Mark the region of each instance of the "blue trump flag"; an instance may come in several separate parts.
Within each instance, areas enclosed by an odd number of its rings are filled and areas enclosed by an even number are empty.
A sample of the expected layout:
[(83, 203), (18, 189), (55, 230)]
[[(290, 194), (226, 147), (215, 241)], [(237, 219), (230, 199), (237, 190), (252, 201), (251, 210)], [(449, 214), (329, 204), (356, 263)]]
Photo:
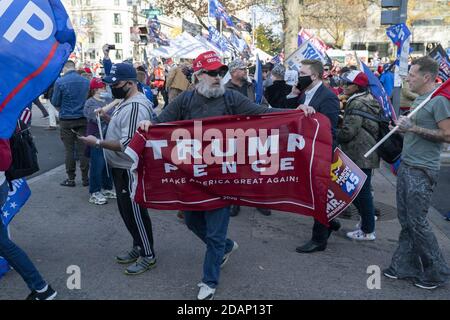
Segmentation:
[(209, 0), (209, 16), (224, 20), (228, 27), (235, 27), (235, 26), (231, 18), (226, 11), (222, 4), (217, 0)]
[[(17, 214), (29, 198), (31, 194), (31, 191), (27, 184), (25, 179), (19, 179), (12, 181), (13, 190), (9, 191), (7, 199), (0, 211), (1, 219), (5, 227), (7, 227), (16, 214)], [(7, 262), (4, 258), (0, 256), (0, 278), (7, 272), (10, 270), (9, 264)]]
[(15, 129), (17, 120), (22, 110), (50, 86), (59, 75), (64, 64), (73, 50), (76, 42), (76, 37), (68, 16), (60, 0), (1, 0), (0, 5), (0, 133), (0, 138), (9, 138)]
[(365, 65), (362, 61), (358, 61), (360, 62), (360, 70), (366, 74), (368, 78), (369, 84), (369, 89), (371, 93), (374, 97), (380, 104), (383, 109), (385, 116), (388, 118), (396, 119), (396, 115), (391, 102), (383, 86), (379, 80), (372, 72), (367, 65)]
[(1, 210), (1, 218), (4, 225), (7, 226), (24, 205), (31, 195), (31, 191), (25, 179), (18, 179), (12, 181), (13, 190), (9, 191), (7, 199)]
[(256, 57), (255, 82), (255, 103), (260, 104), (262, 103), (263, 95), (263, 84), (262, 69), (262, 65), (258, 55)]
[(401, 23), (401, 24), (394, 25), (386, 29), (387, 36), (391, 39), (391, 40), (397, 47), (398, 48), (397, 53), (397, 57), (399, 57), (401, 53), (402, 49), (403, 46), (405, 42), (411, 34), (410, 30), (408, 28), (405, 23)]

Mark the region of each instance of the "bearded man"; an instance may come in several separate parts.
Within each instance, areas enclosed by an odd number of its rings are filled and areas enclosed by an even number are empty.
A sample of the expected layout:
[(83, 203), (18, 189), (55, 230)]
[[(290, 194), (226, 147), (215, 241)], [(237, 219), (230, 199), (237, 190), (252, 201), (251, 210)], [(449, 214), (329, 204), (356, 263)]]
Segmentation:
[[(198, 56), (193, 62), (195, 90), (183, 92), (167, 105), (156, 119), (155, 123), (161, 123), (181, 120), (196, 119), (227, 115), (249, 115), (285, 111), (285, 109), (269, 108), (256, 104), (245, 96), (234, 90), (225, 89), (223, 78), (229, 68), (222, 64), (220, 59), (214, 51), (208, 51)], [(184, 211), (184, 216), (187, 227), (205, 243), (207, 248), (203, 268), (203, 281), (198, 285), (200, 289), (197, 298), (201, 300), (212, 299), (219, 281), (220, 271), (227, 261), (231, 253), (238, 248), (237, 243), (227, 238), (227, 233), (231, 208), (227, 207), (209, 211)], [(141, 121), (140, 128), (147, 131), (152, 124), (151, 121)]]

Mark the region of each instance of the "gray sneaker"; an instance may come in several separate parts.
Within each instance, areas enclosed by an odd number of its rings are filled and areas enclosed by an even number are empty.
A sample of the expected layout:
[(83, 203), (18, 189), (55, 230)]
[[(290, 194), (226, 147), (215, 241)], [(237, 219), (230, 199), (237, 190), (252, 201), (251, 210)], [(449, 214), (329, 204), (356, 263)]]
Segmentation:
[(151, 269), (156, 266), (156, 258), (152, 257), (141, 257), (143, 256), (139, 257), (135, 263), (131, 265), (125, 270), (125, 274), (130, 275), (137, 275)]
[(123, 254), (116, 256), (116, 261), (121, 264), (127, 264), (135, 262), (140, 256), (140, 250), (139, 246), (135, 246), (129, 251)]

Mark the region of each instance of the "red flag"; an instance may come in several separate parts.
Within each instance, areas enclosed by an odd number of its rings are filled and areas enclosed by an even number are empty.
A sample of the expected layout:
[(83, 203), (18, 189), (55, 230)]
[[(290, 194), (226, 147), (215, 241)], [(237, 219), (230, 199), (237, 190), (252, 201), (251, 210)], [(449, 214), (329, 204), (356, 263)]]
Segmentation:
[(446, 98), (450, 100), (450, 79), (449, 79), (441, 85), (433, 94), (432, 97), (440, 96), (444, 96)]

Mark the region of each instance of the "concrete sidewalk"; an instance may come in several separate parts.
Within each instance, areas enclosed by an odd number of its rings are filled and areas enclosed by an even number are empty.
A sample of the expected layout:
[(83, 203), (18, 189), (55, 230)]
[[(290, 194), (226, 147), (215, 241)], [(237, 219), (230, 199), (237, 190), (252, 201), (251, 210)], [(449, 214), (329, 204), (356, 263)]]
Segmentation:
[[(119, 215), (115, 200), (103, 206), (96, 206), (88, 203), (88, 189), (81, 186), (80, 175), (77, 176), (77, 186), (73, 188), (62, 187), (58, 184), (65, 178), (65, 168), (61, 166), (29, 181), (33, 193), (27, 204), (11, 224), (11, 236), (30, 256), (46, 279), (58, 290), (60, 299), (196, 299), (198, 283), (201, 279), (205, 246), (175, 216), (175, 212), (161, 212), (150, 210), (154, 231), (155, 247), (158, 263), (155, 269), (138, 276), (124, 276), (124, 266), (115, 263), (114, 256), (131, 246), (131, 239)], [(344, 229), (332, 235), (326, 251), (307, 255), (295, 253), (295, 247), (310, 239), (312, 218), (284, 212), (275, 212), (270, 216), (263, 216), (251, 208), (243, 208), (239, 216), (231, 218), (229, 233), (230, 238), (238, 242), (240, 247), (232, 256), (221, 274), (221, 282), (216, 293), (216, 299), (431, 299), (450, 299), (450, 285), (431, 292), (416, 288), (410, 282), (389, 280), (381, 276), (381, 289), (367, 289), (367, 268), (372, 265), (382, 268), (387, 266), (396, 247), (400, 228), (394, 214), (383, 214), (395, 208), (395, 187), (387, 169), (383, 168), (374, 175), (375, 197), (383, 212), (376, 226), (377, 238), (375, 242), (353, 242), (345, 237), (346, 231), (353, 230), (356, 220), (341, 220)], [(0, 280), (0, 299), (22, 299), (28, 294), (28, 290), (19, 275), (13, 271)], [(69, 290), (66, 285), (70, 274), (65, 273), (71, 264), (81, 268), (81, 290)], [(438, 223), (431, 223), (446, 258), (450, 259), (450, 242)]]

